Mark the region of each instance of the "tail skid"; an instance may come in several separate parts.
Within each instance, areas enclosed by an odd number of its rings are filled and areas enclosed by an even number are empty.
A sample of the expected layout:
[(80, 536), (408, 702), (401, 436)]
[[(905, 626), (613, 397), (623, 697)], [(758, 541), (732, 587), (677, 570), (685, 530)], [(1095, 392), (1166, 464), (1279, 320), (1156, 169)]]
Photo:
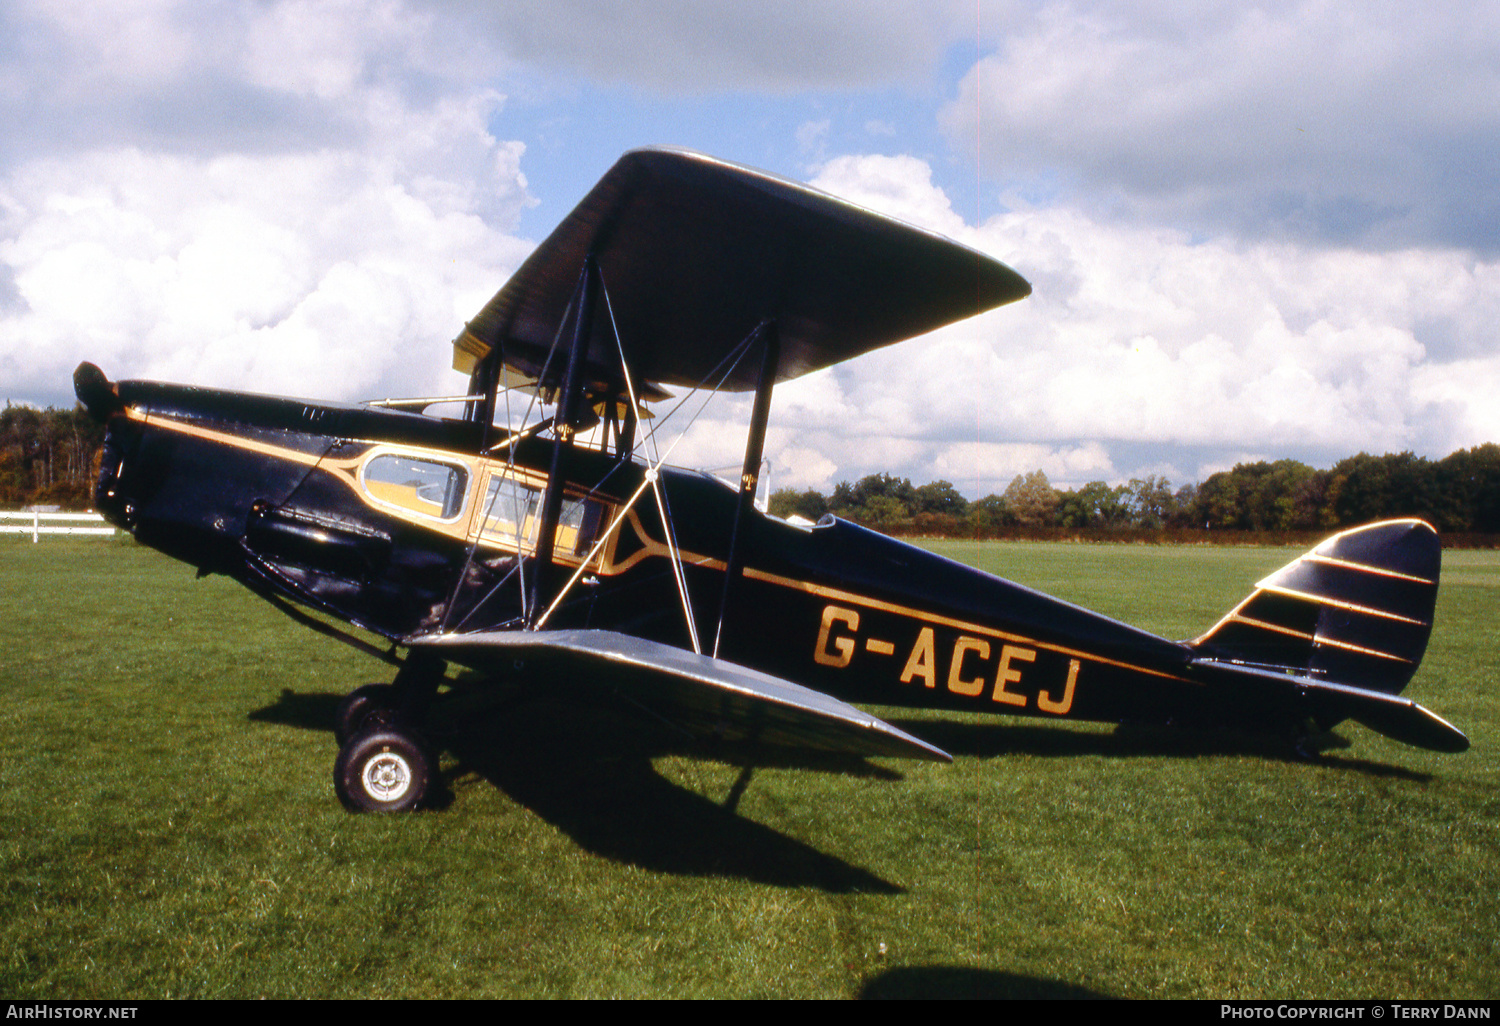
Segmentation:
[(1301, 707), (1324, 728), (1349, 718), (1394, 739), (1425, 748), (1456, 753), (1469, 747), (1467, 738), (1449, 723), (1416, 703), (1397, 697), (1417, 670), (1431, 634), (1440, 571), (1441, 547), (1435, 530), (1422, 520), (1406, 519), (1374, 523), (1337, 534), (1257, 584), (1255, 591), (1205, 634), (1189, 643), (1195, 651), (1194, 667), (1210, 673), (1227, 674), (1235, 680), (1296, 689)]

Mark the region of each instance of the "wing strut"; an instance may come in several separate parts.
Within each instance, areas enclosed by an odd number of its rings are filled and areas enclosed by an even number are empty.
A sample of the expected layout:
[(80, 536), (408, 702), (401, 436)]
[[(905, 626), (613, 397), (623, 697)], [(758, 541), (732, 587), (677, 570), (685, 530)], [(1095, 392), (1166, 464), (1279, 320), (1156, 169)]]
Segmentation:
[(543, 502), (535, 559), (537, 571), (533, 577), (530, 607), (534, 615), (540, 610), (543, 581), (552, 562), (555, 546), (555, 535), (564, 496), (566, 454), (572, 441), (574, 416), (581, 390), (583, 368), (592, 328), (594, 302), (598, 273), (594, 258), (592, 253), (585, 258), (578, 287), (579, 302), (564, 381), (558, 396), (558, 404), (554, 425), (554, 443), (548, 482)]
[(466, 405), (465, 420), (483, 425), (483, 436), (481, 440), (481, 449), (487, 447), (492, 426), (498, 381), (500, 376), (501, 349), (497, 346), (476, 366), (470, 378), (469, 393), (472, 398)]
[(757, 488), (769, 415), (772, 389), (776, 379), (780, 352), (779, 332), (775, 321), (766, 319), (756, 328), (752, 342), (759, 341), (762, 347), (761, 360), (733, 524), (713, 653), (717, 658), (730, 606), (734, 585), (743, 563), (743, 523), (752, 507)]
[[(680, 555), (676, 547), (675, 535), (659, 479), (659, 469), (676, 444), (676, 440), (665, 455), (660, 455), (653, 461), (648, 454), (644, 454), (647, 466), (641, 485), (617, 513), (615, 519), (600, 537), (569, 580), (559, 590), (550, 605), (539, 616), (541, 591), (539, 582), (533, 585), (531, 611), (527, 617), (527, 629), (531, 632), (539, 632), (567, 594), (582, 575), (587, 566), (617, 529), (648, 487), (652, 490), (662, 522), (669, 558), (682, 603), (685, 620), (693, 653), (698, 654), (701, 650), (691, 602), (687, 593), (687, 584)], [(621, 361), (622, 378), (629, 401), (627, 420), (629, 435), (633, 440), (635, 427), (634, 411), (638, 408), (638, 399), (610, 306), (609, 289), (595, 265), (591, 276), (585, 267), (585, 274), (580, 277), (579, 295), (588, 294), (587, 313), (592, 317), (594, 286), (602, 294)], [(741, 356), (749, 350), (760, 331), (759, 326), (733, 351)], [(546, 531), (550, 525), (544, 508), (541, 529)], [(646, 439), (653, 449), (655, 433), (653, 429)], [(578, 339), (587, 336), (575, 333), (574, 346), (578, 345)], [(738, 362), (737, 357), (730, 365), (730, 372)], [(621, 455), (622, 462), (629, 457), (627, 452)], [(558, 417), (562, 417), (560, 396)], [(563, 440), (571, 441), (571, 434)], [(620, 437), (620, 444), (624, 445), (624, 438)], [(580, 303), (580, 312), (586, 309)], [(721, 364), (730, 360), (728, 355)], [(586, 326), (579, 331), (587, 332)], [(570, 374), (572, 368), (570, 355)]]

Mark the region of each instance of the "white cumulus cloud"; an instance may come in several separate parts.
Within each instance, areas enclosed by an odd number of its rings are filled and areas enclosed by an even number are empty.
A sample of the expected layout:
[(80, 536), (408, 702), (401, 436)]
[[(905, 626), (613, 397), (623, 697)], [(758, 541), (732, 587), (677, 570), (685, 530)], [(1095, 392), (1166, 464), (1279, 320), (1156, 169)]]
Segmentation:
[[(510, 235), (530, 198), (521, 165), (523, 144), (496, 138), (488, 127), (504, 104), (478, 69), (444, 64), (440, 51), (463, 54), (470, 48), (426, 14), (387, 0), (295, 1), (213, 8), (159, 0), (88, 13), (65, 5), (20, 5), (4, 17), (33, 30), (34, 46), (47, 48), (59, 89), (8, 96), (7, 111), (30, 108), (55, 120), (119, 124), (88, 139), (79, 133), (27, 137), (0, 167), (0, 398), (66, 402), (73, 365), (88, 358), (112, 374), (347, 399), (452, 390), (448, 343), (526, 255), (531, 244)], [(209, 93), (210, 102), (180, 118), (182, 93)], [(241, 120), (271, 122), (268, 139), (248, 137)], [(232, 110), (215, 108), (214, 93), (236, 97)]]
[(788, 451), (815, 451), (838, 466), (806, 474), (836, 480), (887, 470), (922, 481), (943, 476), (974, 495), (1001, 489), (1014, 474), (1040, 468), (1061, 485), (1128, 478), (1178, 465), (1197, 477), (1244, 458), (1293, 456), (1321, 466), (1354, 452), (1414, 450), (1433, 457), (1495, 437), (1494, 360), (1487, 312), (1500, 303), (1500, 267), (1460, 248), (1438, 246), (1375, 250), (1309, 243), (1243, 243), (1103, 220), (1066, 205), (1016, 210), (979, 225), (965, 225), (932, 182), (929, 167), (915, 158), (847, 156), (828, 161), (814, 184), (964, 241), (1010, 264), (1034, 283), (1028, 299), (780, 388), (777, 409), (793, 411), (800, 430), (787, 435)]

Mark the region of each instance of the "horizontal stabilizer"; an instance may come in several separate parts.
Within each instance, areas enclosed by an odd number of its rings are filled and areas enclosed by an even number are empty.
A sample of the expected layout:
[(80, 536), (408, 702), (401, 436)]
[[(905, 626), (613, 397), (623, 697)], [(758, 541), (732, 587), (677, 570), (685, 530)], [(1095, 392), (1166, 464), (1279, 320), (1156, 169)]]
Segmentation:
[(482, 672), (511, 675), (521, 663), (528, 674), (540, 673), (559, 682), (615, 693), (696, 734), (865, 755), (951, 761), (949, 754), (843, 702), (799, 685), (735, 664), (620, 633), (600, 630), (559, 630), (436, 635), (407, 639), (406, 644)]
[(1217, 675), (1294, 691), (1300, 712), (1321, 724), (1351, 719), (1389, 738), (1421, 748), (1448, 753), (1464, 752), (1469, 746), (1469, 739), (1453, 725), (1416, 702), (1384, 692), (1318, 680), (1300, 675), (1198, 658), (1192, 662), (1193, 669)]

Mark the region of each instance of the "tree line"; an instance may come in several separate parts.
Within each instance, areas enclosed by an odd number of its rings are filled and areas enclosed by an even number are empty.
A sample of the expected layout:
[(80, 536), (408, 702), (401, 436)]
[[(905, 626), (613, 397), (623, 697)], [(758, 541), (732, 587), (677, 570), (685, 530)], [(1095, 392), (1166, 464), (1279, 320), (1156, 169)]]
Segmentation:
[(1393, 517), (1415, 516), (1428, 521), (1447, 534), (1500, 534), (1500, 445), (1489, 443), (1433, 461), (1407, 452), (1377, 456), (1361, 452), (1322, 471), (1295, 460), (1249, 462), (1175, 489), (1167, 479), (1155, 475), (1114, 486), (1099, 480), (1068, 491), (1054, 488), (1041, 469), (1015, 477), (1004, 492), (969, 502), (947, 480), (914, 487), (910, 480), (876, 473), (854, 483), (840, 482), (827, 497), (814, 489), (779, 489), (770, 498), (770, 512), (780, 516), (798, 515), (813, 521), (828, 512), (887, 533), (985, 537), (1006, 534), (1076, 530), (1093, 532), (1226, 531), (1269, 532), (1322, 532)]
[[(828, 512), (888, 533), (983, 537), (1009, 533), (1167, 531), (1322, 532), (1391, 517), (1416, 516), (1431, 522), (1446, 534), (1500, 534), (1500, 445), (1488, 443), (1433, 461), (1407, 452), (1377, 456), (1360, 452), (1323, 471), (1292, 459), (1246, 463), (1175, 489), (1164, 477), (1150, 476), (1115, 486), (1098, 480), (1070, 490), (1054, 489), (1041, 469), (1015, 477), (1004, 492), (969, 501), (947, 480), (915, 486), (907, 479), (879, 473), (836, 485), (830, 496), (814, 490), (779, 489), (770, 498), (770, 512), (780, 516), (798, 515), (814, 521)], [(90, 507), (104, 431), (81, 406), (63, 410), (6, 404), (0, 415), (0, 507), (50, 503), (73, 511)]]
[(90, 508), (104, 431), (80, 405), (65, 411), (7, 404), (0, 414), (0, 507), (13, 508), (32, 504), (57, 505), (70, 511)]

